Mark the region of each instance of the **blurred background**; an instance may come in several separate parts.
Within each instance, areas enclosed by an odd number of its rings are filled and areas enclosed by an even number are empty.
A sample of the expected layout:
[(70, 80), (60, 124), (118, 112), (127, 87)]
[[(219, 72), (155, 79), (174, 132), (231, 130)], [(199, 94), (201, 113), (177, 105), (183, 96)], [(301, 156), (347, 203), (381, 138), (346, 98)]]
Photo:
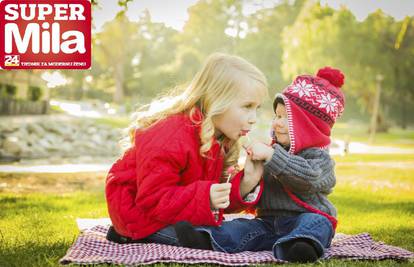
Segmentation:
[[(346, 111), (334, 126), (330, 151), (336, 163), (335, 170), (337, 181), (334, 191), (329, 197), (339, 211), (338, 233), (355, 234), (367, 231), (376, 240), (414, 251), (414, 91), (414, 0), (326, 0), (322, 1), (190, 0), (171, 1), (151, 0), (93, 0), (93, 64), (90, 70), (75, 71), (63, 70), (0, 71), (0, 266), (60, 266), (58, 262), (79, 235), (76, 218), (108, 218), (104, 190), (107, 171), (122, 151), (118, 142), (123, 136), (133, 111), (177, 85), (183, 85), (190, 80), (210, 53), (218, 51), (242, 56), (258, 66), (265, 74), (269, 82), (269, 98), (259, 112), (259, 119), (250, 137), (265, 140), (269, 138), (269, 126), (273, 114), (271, 105), (274, 94), (281, 91), (298, 74), (315, 74), (319, 68), (328, 65), (342, 69), (346, 76), (343, 90), (346, 96)], [(350, 261), (333, 260), (321, 262), (321, 266), (408, 266), (413, 264), (393, 261)]]
[(393, 152), (411, 153), (414, 149), (413, 113), (414, 109), (414, 87), (411, 80), (414, 76), (414, 1), (341, 1), (337, 0), (311, 1), (302, 0), (266, 1), (247, 0), (241, 1), (223, 0), (145, 1), (123, 0), (117, 1), (95, 0), (93, 4), (93, 62), (91, 70), (1, 70), (0, 75), (0, 161), (9, 164), (83, 163), (110, 162), (120, 153), (118, 142), (130, 120), (130, 114), (138, 108), (177, 85), (182, 85), (190, 80), (210, 53), (218, 51), (242, 56), (258, 66), (267, 76), (269, 83), (269, 98), (260, 112), (260, 120), (252, 136), (266, 140), (272, 115), (271, 98), (289, 84), (296, 75), (305, 73), (314, 74), (320, 68), (327, 65), (339, 68), (347, 75), (343, 89), (346, 96), (346, 111), (334, 128), (331, 152), (335, 154), (374, 152)]

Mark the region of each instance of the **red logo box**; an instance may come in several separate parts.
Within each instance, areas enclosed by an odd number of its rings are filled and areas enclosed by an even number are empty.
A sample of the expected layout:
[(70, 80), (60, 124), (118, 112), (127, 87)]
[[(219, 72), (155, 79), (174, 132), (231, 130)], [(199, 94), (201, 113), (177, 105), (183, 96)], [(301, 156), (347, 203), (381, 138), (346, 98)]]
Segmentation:
[(91, 66), (91, 3), (87, 0), (0, 0), (0, 67), (3, 69), (89, 69)]

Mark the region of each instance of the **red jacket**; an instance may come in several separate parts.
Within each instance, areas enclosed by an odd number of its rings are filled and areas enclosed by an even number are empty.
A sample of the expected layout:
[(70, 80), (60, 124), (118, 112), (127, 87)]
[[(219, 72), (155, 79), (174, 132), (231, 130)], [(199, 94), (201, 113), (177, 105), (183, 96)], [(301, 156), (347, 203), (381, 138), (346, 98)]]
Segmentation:
[[(210, 185), (219, 182), (223, 166), (223, 155), (222, 150), (217, 142), (213, 142), (208, 158), (199, 156), (200, 140), (199, 136), (200, 126), (192, 122), (188, 115), (178, 114), (163, 120), (145, 130), (136, 132), (134, 145), (124, 153), (121, 159), (117, 160), (111, 168), (107, 177), (106, 186), (106, 196), (109, 214), (114, 227), (119, 234), (136, 239), (140, 239), (148, 236), (167, 226), (182, 221), (187, 221), (195, 225), (204, 225), (219, 226), (223, 218), (223, 211), (220, 211), (217, 221), (211, 211), (210, 204)], [(230, 196), (231, 205), (228, 209), (233, 211), (251, 207), (256, 204), (259, 197), (253, 202), (246, 202), (242, 200), (239, 189), (240, 181), (244, 175), (242, 171), (232, 179), (232, 188)], [(193, 119), (202, 120), (199, 111)]]

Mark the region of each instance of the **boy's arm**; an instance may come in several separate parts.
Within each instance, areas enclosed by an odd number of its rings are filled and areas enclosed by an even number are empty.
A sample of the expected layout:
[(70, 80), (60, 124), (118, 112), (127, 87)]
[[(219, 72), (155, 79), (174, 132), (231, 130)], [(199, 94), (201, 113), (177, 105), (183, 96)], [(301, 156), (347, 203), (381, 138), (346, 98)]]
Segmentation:
[(327, 152), (321, 149), (308, 149), (300, 153), (300, 156), (290, 154), (283, 148), (277, 144), (274, 147), (274, 152), (270, 161), (266, 162), (265, 167), (266, 171), (294, 192), (319, 192), (330, 193), (331, 189), (335, 184), (336, 180), (334, 172), (334, 163)]

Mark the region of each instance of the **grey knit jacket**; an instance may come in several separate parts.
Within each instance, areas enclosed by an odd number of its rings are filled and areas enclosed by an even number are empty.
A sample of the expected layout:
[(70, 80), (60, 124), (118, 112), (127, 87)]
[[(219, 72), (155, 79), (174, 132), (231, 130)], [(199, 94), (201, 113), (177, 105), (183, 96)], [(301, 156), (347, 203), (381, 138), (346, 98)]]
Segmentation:
[(336, 217), (336, 210), (332, 203), (327, 199), (327, 195), (331, 193), (336, 181), (334, 170), (334, 162), (331, 158), (326, 150), (315, 148), (306, 149), (295, 155), (289, 154), (280, 144), (275, 144), (273, 156), (270, 161), (266, 162), (264, 168), (264, 189), (260, 200), (257, 207), (258, 216), (293, 216), (308, 211), (294, 202), (283, 189), (283, 185), (290, 189), (298, 198), (315, 208), (320, 210), (332, 216)]

